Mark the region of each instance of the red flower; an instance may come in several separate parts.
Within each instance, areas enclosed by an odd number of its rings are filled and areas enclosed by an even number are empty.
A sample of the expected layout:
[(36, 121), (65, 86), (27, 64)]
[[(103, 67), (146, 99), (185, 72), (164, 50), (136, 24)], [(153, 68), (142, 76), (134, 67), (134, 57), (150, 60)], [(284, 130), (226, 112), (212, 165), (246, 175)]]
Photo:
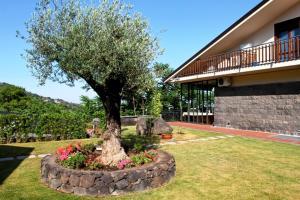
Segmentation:
[(73, 148), (72, 145), (69, 145), (66, 149), (66, 150), (68, 153), (68, 154), (73, 152)]
[(63, 147), (59, 147), (57, 150), (57, 154), (61, 155), (65, 150)]

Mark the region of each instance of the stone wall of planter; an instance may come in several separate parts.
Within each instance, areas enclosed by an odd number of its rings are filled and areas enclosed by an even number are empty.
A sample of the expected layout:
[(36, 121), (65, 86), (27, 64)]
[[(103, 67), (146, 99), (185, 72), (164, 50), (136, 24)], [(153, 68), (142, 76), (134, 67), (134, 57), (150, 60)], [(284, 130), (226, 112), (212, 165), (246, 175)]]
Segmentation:
[(159, 187), (170, 180), (175, 174), (176, 167), (173, 156), (163, 151), (159, 151), (157, 160), (151, 163), (138, 167), (114, 171), (97, 171), (79, 170), (67, 169), (56, 163), (55, 156), (48, 156), (42, 159), (41, 166), (41, 176), (42, 182), (46, 184), (49, 187), (62, 192), (69, 193), (73, 193), (76, 195), (103, 196), (108, 195), (117, 195), (129, 192), (146, 190), (146, 189)]

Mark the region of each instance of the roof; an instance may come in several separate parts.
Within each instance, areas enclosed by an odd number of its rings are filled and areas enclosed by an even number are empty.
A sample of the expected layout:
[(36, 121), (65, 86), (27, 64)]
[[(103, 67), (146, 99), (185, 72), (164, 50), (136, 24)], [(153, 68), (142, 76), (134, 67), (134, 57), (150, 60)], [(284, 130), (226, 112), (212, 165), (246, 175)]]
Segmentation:
[(166, 77), (164, 81), (165, 83), (168, 82), (171, 77), (180, 70), (184, 67), (190, 62), (212, 45), (222, 37), (232, 30), (233, 29), (245, 19), (255, 12), (256, 11), (265, 5), (268, 2), (273, 0), (262, 0), (262, 1), (249, 11), (239, 19), (230, 26), (224, 31), (215, 38), (205, 46), (196, 53), (191, 57), (187, 60), (170, 74), (170, 75)]

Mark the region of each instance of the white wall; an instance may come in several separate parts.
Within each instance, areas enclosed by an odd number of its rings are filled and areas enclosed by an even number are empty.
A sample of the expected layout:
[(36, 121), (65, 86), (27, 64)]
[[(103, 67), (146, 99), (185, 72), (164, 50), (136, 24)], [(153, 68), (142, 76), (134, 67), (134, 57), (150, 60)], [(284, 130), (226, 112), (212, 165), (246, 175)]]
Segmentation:
[[(243, 41), (243, 42), (239, 45), (251, 43), (253, 47), (254, 46), (265, 43), (272, 42), (274, 41), (274, 24), (281, 22), (298, 17), (300, 16), (300, 2), (295, 6), (294, 6), (279, 17), (275, 20), (271, 20), (273, 21), (269, 23), (260, 30), (254, 34), (249, 38)], [(235, 50), (236, 48), (239, 49), (240, 47), (241, 46), (234, 48)]]

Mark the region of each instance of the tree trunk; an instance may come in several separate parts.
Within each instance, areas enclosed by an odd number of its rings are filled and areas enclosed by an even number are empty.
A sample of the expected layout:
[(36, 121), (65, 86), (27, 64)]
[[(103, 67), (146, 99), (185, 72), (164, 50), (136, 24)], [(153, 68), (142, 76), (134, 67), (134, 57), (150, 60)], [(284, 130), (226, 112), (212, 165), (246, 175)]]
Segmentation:
[(102, 136), (103, 140), (102, 151), (101, 158), (100, 159), (103, 164), (112, 166), (117, 164), (120, 160), (127, 159), (128, 157), (125, 152), (123, 147), (121, 145), (121, 121), (120, 116), (121, 92), (115, 84), (110, 87), (109, 86), (103, 90), (97, 92), (101, 99), (105, 110), (106, 120), (106, 127), (107, 129)]

